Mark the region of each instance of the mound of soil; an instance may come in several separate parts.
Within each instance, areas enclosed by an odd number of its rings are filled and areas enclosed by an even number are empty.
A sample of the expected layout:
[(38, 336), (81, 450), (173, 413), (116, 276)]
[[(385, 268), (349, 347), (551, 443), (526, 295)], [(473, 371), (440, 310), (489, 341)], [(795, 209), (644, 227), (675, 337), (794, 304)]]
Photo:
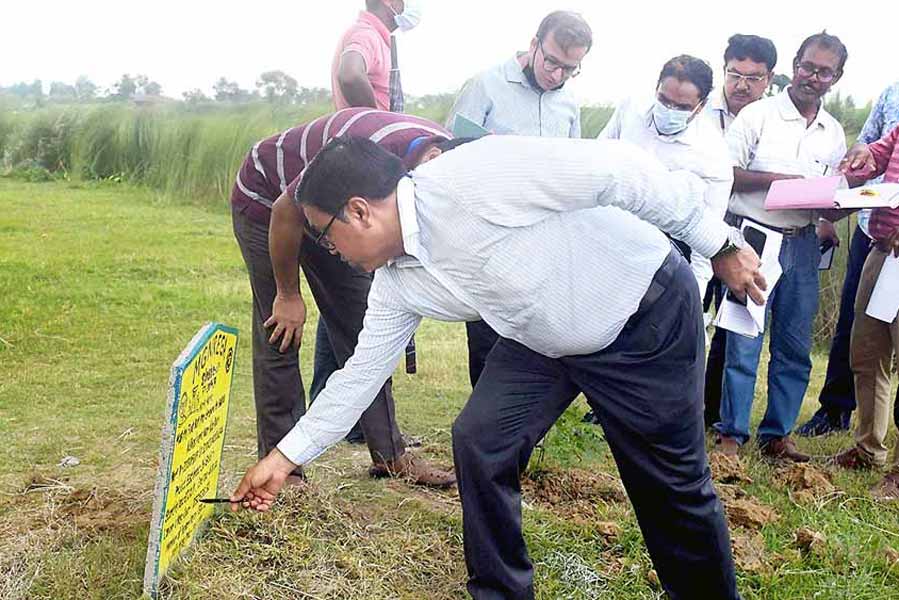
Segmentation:
[(522, 480), (522, 488), (525, 495), (539, 502), (555, 506), (582, 502), (595, 503), (600, 500), (610, 502), (626, 502), (626, 496), (620, 481), (615, 477), (599, 472), (590, 472), (580, 469), (541, 469), (526, 473)]
[(725, 455), (719, 452), (711, 452), (709, 459), (713, 478), (716, 482), (723, 483), (741, 483), (750, 484), (754, 481), (746, 472), (745, 468), (739, 456), (731, 456)]
[(740, 498), (725, 503), (726, 512), (731, 526), (736, 526), (743, 527), (750, 530), (758, 530), (763, 526), (778, 520), (779, 516), (777, 512), (771, 507), (761, 504), (749, 498)]
[(90, 489), (76, 489), (69, 494), (60, 498), (60, 515), (72, 520), (77, 528), (89, 534), (101, 533), (115, 531), (119, 532), (136, 529), (144, 525), (149, 526), (150, 516), (146, 509), (136, 505), (129, 498), (111, 491), (102, 491), (97, 488)]
[(756, 532), (750, 533), (741, 532), (734, 535), (731, 540), (734, 559), (736, 566), (740, 569), (745, 572), (759, 573), (767, 570), (767, 556), (764, 540), (760, 533)]
[(821, 470), (809, 464), (795, 464), (777, 471), (775, 478), (781, 485), (795, 492), (794, 497), (801, 501), (812, 501), (832, 492), (836, 489), (828, 472)]
[(822, 555), (826, 550), (826, 544), (827, 540), (825, 535), (819, 532), (806, 528), (800, 528), (795, 533), (796, 544), (802, 551), (817, 555)]

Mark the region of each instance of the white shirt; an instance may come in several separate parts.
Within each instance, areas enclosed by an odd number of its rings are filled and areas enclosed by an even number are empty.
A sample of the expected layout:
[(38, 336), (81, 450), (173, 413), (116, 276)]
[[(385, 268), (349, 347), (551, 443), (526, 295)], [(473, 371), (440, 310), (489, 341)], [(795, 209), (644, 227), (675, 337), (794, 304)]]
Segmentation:
[(296, 464), (306, 464), (347, 433), (394, 370), (409, 339), (423, 316), (448, 321), (484, 320), (503, 337), (512, 339), (545, 356), (556, 357), (597, 352), (613, 342), (634, 312), (671, 248), (660, 228), (709, 257), (725, 244), (728, 227), (701, 209), (702, 183), (687, 172), (670, 172), (640, 149), (621, 142), (508, 136), (488, 136), (455, 149), (419, 167), (397, 187), (397, 203), (406, 255), (376, 270), (358, 345), (343, 369), (335, 372), (314, 404), (277, 447)]
[[(842, 126), (821, 106), (812, 124), (808, 126), (786, 91), (775, 96), (761, 99), (743, 108), (727, 132), (726, 138), (733, 165), (742, 169), (800, 175), (808, 177), (835, 174), (837, 166), (846, 152), (846, 138)], [(760, 223), (777, 227), (806, 226), (816, 221), (816, 210), (786, 210), (766, 211), (763, 206), (767, 191), (736, 192), (731, 196), (730, 209), (735, 214), (748, 217)]]
[[(599, 135), (597, 139), (620, 139), (634, 144), (651, 154), (670, 170), (686, 170), (703, 180), (705, 187), (703, 199), (705, 209), (714, 219), (723, 220), (727, 208), (733, 181), (733, 172), (728, 155), (728, 149), (721, 134), (711, 121), (701, 115), (697, 115), (683, 132), (673, 135), (660, 135), (655, 127), (652, 117), (653, 99), (643, 101), (630, 99), (619, 106), (606, 126)], [(691, 266), (702, 296), (713, 274), (711, 265), (708, 259), (697, 253), (691, 257)]]
[(736, 116), (730, 112), (726, 100), (723, 89), (719, 92), (713, 91), (710, 95), (702, 116), (711, 123), (722, 136), (726, 133)]
[(528, 81), (516, 56), (505, 62), (477, 75), (466, 83), (449, 113), (446, 126), (452, 129), (456, 113), (462, 115), (494, 133), (548, 137), (562, 137), (581, 138), (579, 105), (568, 85), (556, 90), (546, 91), (535, 89)]

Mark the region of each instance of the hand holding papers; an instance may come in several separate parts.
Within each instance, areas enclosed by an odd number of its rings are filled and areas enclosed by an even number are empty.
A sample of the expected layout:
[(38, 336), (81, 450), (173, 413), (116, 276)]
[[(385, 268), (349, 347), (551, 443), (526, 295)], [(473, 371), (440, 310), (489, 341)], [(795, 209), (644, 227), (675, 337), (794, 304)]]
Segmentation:
[(773, 182), (766, 197), (765, 210), (804, 209), (835, 209), (839, 210), (884, 207), (896, 208), (899, 204), (899, 183), (874, 184), (853, 189), (845, 189), (847, 185), (844, 176), (833, 176), (783, 180)]
[(899, 259), (891, 253), (886, 257), (865, 312), (868, 316), (891, 324), (899, 312)]
[[(745, 219), (742, 229), (746, 241), (754, 249), (761, 259), (760, 271), (769, 285), (762, 293), (765, 302), (782, 273), (779, 258), (782, 237), (780, 233)], [(728, 292), (713, 323), (717, 326), (748, 337), (756, 337), (764, 331), (766, 304), (759, 305), (752, 302), (742, 301)]]

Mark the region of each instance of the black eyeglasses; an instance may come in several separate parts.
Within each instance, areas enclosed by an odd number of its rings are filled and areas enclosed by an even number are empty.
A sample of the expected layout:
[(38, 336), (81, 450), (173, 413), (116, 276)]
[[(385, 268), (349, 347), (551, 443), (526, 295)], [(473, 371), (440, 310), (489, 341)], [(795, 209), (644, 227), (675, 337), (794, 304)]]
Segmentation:
[(573, 66), (564, 64), (551, 57), (547, 56), (542, 45), (542, 40), (538, 39), (538, 46), (543, 56), (543, 69), (545, 72), (552, 73), (560, 69), (562, 70), (563, 77), (568, 78), (573, 78), (580, 74), (581, 70), (581, 64), (579, 63)]
[(836, 72), (828, 68), (820, 68), (811, 63), (804, 62), (802, 63), (797, 63), (796, 66), (798, 73), (805, 77), (816, 76), (819, 82), (828, 83), (832, 81), (836, 78)]
[(319, 231), (312, 225), (308, 218), (305, 219), (305, 230), (307, 235), (312, 238), (315, 243), (330, 252), (336, 249), (336, 247), (332, 241), (326, 237), (329, 230), (337, 218), (338, 214), (334, 214), (323, 229)]

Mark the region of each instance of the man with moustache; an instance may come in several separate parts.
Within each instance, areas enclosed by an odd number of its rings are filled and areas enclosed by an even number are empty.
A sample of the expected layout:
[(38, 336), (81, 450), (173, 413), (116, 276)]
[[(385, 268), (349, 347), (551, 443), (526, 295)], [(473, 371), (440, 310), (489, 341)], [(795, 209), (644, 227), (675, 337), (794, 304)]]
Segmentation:
[[(747, 219), (779, 232), (783, 235), (779, 259), (783, 272), (767, 300), (770, 310), (770, 361), (768, 369), (767, 411), (758, 429), (757, 440), (763, 455), (770, 459), (806, 462), (811, 457), (799, 451), (790, 437), (808, 385), (811, 366), (812, 327), (818, 304), (818, 265), (820, 257), (815, 225), (818, 217), (817, 211), (797, 210), (766, 211), (764, 201), (771, 183), (778, 180), (827, 175), (836, 169), (846, 152), (845, 136), (842, 125), (823, 108), (823, 97), (842, 76), (848, 53), (840, 39), (824, 32), (807, 37), (793, 60), (793, 82), (784, 92), (746, 106), (730, 127), (726, 137), (734, 167), (734, 189), (729, 209), (738, 224)], [(717, 432), (716, 446), (725, 454), (736, 454), (740, 446), (750, 439), (749, 426), (758, 366), (764, 335), (750, 338), (728, 331), (720, 421), (714, 425)]]

